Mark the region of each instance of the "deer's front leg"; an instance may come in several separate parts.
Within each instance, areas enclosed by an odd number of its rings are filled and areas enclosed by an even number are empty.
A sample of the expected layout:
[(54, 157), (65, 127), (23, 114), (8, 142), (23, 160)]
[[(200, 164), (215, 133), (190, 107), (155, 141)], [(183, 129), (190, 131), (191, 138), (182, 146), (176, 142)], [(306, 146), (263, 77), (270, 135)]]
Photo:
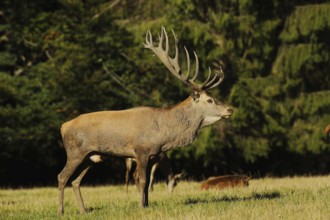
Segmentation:
[(148, 188), (150, 181), (150, 176), (151, 166), (150, 162), (149, 157), (145, 156), (140, 156), (142, 157), (137, 158), (137, 167), (139, 178), (139, 184), (141, 195), (141, 205), (143, 208), (148, 207)]

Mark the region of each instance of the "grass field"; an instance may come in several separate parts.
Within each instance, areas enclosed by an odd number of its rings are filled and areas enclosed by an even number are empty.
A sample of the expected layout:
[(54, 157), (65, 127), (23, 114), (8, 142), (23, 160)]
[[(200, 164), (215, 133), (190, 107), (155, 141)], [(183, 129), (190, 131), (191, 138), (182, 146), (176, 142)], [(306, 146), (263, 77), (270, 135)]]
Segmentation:
[(139, 207), (139, 194), (134, 186), (130, 187), (128, 195), (126, 194), (124, 185), (112, 186), (82, 187), (82, 193), (89, 213), (80, 216), (71, 187), (67, 187), (65, 193), (65, 213), (63, 217), (59, 217), (56, 213), (57, 209), (57, 188), (15, 189), (0, 189), (0, 219), (126, 219), (205, 219), (287, 219), (322, 219), (326, 220), (330, 219), (330, 175), (320, 177), (305, 177), (283, 178), (274, 179), (270, 178), (251, 180), (249, 188), (234, 188), (218, 191), (214, 190), (204, 191), (199, 190), (200, 182), (180, 182), (172, 194), (166, 192), (164, 183), (155, 184), (154, 191), (149, 196), (149, 207), (145, 209)]

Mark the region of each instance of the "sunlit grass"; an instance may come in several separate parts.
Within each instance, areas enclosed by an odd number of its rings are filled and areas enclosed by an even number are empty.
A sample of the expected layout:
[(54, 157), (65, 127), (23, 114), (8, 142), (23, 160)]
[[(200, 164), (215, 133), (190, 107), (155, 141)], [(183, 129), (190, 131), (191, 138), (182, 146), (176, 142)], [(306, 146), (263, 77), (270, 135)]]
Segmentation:
[[(270, 178), (251, 180), (249, 188), (235, 188), (220, 190), (201, 191), (197, 182), (181, 182), (172, 194), (167, 193), (164, 183), (156, 184), (154, 190), (149, 197), (149, 208), (143, 209), (139, 207), (140, 196), (135, 186), (130, 186), (128, 195), (123, 185), (115, 186), (81, 187), (88, 213), (84, 215), (80, 215), (72, 189), (68, 186), (65, 192), (65, 215), (59, 219), (167, 219), (309, 219), (330, 219), (330, 175), (321, 177), (299, 177), (274, 179)], [(57, 210), (57, 188), (47, 188), (21, 189), (16, 190), (6, 189), (0, 189), (0, 219), (58, 219)]]

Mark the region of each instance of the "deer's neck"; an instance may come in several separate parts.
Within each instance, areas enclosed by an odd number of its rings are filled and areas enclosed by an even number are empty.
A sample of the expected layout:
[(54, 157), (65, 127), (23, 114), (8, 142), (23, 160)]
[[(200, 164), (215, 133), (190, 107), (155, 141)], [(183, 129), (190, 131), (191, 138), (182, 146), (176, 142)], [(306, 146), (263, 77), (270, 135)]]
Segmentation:
[(172, 141), (171, 141), (164, 146), (162, 150), (166, 151), (176, 147), (188, 145), (188, 144), (192, 143), (196, 136), (197, 131), (201, 126), (202, 118), (194, 108), (190, 96), (189, 98), (177, 105), (170, 109), (164, 120), (167, 120), (166, 124), (169, 126), (168, 135)]

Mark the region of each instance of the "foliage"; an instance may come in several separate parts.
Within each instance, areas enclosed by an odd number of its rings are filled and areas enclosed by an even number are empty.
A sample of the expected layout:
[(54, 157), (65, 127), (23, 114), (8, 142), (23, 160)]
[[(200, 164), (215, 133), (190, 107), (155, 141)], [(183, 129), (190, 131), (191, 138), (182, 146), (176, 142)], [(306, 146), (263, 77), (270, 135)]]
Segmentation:
[[(330, 58), (329, 38), (330, 30), (330, 11), (329, 0), (322, 3), (305, 0), (285, 2), (277, 0), (257, 1), (210, 0), (204, 1), (179, 0), (163, 1), (105, 1), (57, 0), (45, 1), (37, 0), (22, 2), (15, 0), (3, 0), (0, 4), (0, 162), (0, 184), (44, 184), (53, 183), (57, 174), (65, 162), (65, 156), (59, 133), (60, 124), (82, 113), (110, 109), (123, 109), (141, 105), (150, 105), (158, 107), (173, 105), (184, 99), (189, 93), (189, 89), (172, 77), (155, 57), (141, 46), (148, 28), (156, 34), (162, 25), (177, 32), (181, 46), (186, 45), (191, 54), (194, 49), (200, 58), (201, 80), (206, 77), (208, 67), (215, 62), (222, 64), (225, 72), (225, 81), (211, 93), (234, 107), (232, 119), (201, 130), (196, 141), (191, 146), (168, 152), (176, 170), (183, 170), (196, 179), (215, 174), (237, 172), (283, 175), (301, 173), (328, 173), (330, 146), (322, 132), (329, 122)], [(105, 166), (98, 176), (89, 179), (108, 181), (105, 177), (109, 168)], [(121, 171), (124, 165), (122, 161), (111, 160), (113, 167)], [(123, 180), (123, 175), (119, 172), (109, 182), (119, 182)]]
[(322, 36), (323, 31), (329, 28), (330, 20), (329, 16), (330, 10), (330, 4), (313, 4), (309, 5), (297, 6), (290, 16), (286, 20), (283, 29), (283, 31), (280, 36), (281, 39), (286, 42), (294, 42), (301, 41), (318, 40), (318, 38)]

